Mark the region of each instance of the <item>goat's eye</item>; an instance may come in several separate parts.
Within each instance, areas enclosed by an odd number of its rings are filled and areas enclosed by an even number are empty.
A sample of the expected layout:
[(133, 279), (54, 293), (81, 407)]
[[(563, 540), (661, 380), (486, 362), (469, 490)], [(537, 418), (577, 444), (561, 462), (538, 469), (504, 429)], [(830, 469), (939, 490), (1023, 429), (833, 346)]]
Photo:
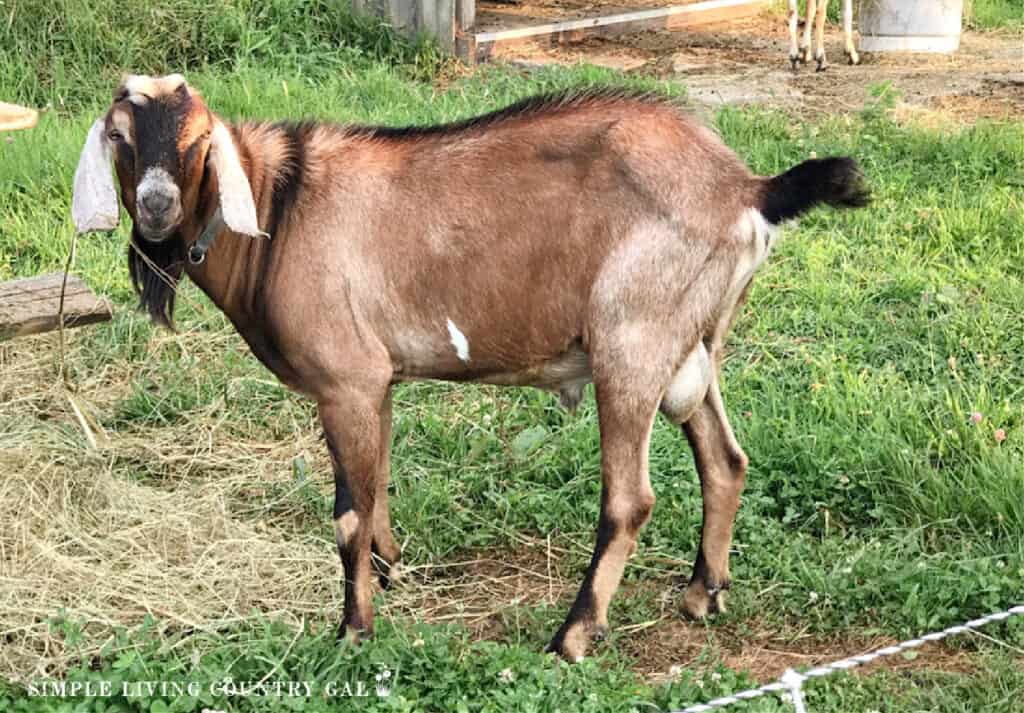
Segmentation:
[(107, 135), (109, 140), (116, 142), (123, 140), (123, 136), (121, 132), (115, 129), (110, 131)]

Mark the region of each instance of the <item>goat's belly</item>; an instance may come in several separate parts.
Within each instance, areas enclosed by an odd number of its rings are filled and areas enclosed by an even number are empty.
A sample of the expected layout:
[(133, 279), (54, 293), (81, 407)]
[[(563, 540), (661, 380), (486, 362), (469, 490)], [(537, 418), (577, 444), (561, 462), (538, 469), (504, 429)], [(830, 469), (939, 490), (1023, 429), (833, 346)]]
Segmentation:
[[(509, 386), (530, 386), (559, 393), (563, 404), (569, 408), (575, 407), (581, 399), (583, 389), (592, 379), (589, 356), (578, 343), (573, 343), (569, 348), (547, 360), (519, 366), (507, 366), (499, 369), (483, 367), (484, 359), (479, 359), (475, 364), (471, 354), (459, 368), (451, 369), (451, 362), (432, 365), (421, 363), (417, 365), (405, 364), (395, 374), (395, 380), (400, 381), (437, 379), (450, 381), (482, 383)], [(455, 349), (459, 350), (460, 342), (456, 335), (453, 340)]]
[(568, 409), (576, 408), (582, 397), (583, 388), (592, 380), (589, 355), (576, 345), (549, 361), (520, 370), (483, 375), (472, 380), (482, 383), (519, 386), (531, 386), (559, 393), (562, 403)]

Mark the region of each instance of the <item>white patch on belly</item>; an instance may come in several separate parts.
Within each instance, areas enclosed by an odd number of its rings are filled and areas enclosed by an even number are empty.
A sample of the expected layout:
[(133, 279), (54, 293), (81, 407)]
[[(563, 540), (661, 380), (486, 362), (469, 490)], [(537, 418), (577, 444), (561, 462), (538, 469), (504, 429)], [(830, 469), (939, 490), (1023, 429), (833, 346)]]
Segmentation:
[(450, 337), (451, 344), (455, 348), (458, 358), (467, 364), (470, 360), (469, 344), (466, 337), (458, 328), (452, 320), (448, 317), (447, 322), (447, 327)]

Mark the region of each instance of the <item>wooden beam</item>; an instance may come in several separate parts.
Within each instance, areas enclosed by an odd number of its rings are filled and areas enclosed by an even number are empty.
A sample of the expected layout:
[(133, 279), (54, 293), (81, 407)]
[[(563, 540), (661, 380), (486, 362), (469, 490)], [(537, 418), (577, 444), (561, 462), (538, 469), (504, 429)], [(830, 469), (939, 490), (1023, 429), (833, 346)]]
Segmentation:
[[(0, 340), (55, 330), (59, 328), (58, 316), (63, 273), (52, 273), (46, 275), (0, 283)], [(96, 296), (80, 278), (69, 275), (65, 292), (63, 315), (66, 329), (110, 320), (112, 316), (111, 306), (107, 300)]]
[(708, 23), (730, 20), (757, 14), (767, 6), (769, 0), (706, 0), (690, 4), (540, 25), (516, 29), (464, 34), (459, 40), (460, 54), (470, 61), (484, 61), (498, 54), (502, 49), (524, 45), (536, 45), (547, 47), (579, 41), (587, 37), (604, 36), (659, 29), (676, 30)]

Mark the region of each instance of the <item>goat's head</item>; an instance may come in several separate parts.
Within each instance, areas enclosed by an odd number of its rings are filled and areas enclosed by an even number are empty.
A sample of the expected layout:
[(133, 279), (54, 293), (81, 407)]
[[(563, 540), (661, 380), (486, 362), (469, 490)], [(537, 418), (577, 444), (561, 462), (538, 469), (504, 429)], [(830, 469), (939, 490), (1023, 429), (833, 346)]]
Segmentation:
[(111, 174), (112, 163), (117, 172), (122, 201), (140, 237), (154, 244), (172, 239), (188, 216), (195, 216), (204, 188), (217, 186), (224, 222), (236, 233), (260, 235), (252, 193), (229, 130), (206, 106), (199, 94), (190, 88), (179, 73), (162, 77), (129, 76), (118, 89), (108, 112), (94, 123), (86, 140), (75, 176), (72, 213), (78, 231), (113, 230), (118, 222), (118, 204)]
[(180, 74), (161, 77), (129, 76), (116, 91), (111, 108), (91, 126), (75, 175), (72, 208), (72, 217), (79, 232), (114, 230), (119, 221), (119, 206), (111, 170), (116, 168), (122, 201), (133, 222), (132, 247), (129, 251), (129, 270), (142, 307), (158, 322), (171, 326), (176, 282), (182, 275), (186, 226), (194, 230), (214, 210), (213, 201), (219, 200), (223, 222), (236, 234), (261, 235), (251, 188), (229, 129), (208, 109), (199, 94), (190, 88)]

